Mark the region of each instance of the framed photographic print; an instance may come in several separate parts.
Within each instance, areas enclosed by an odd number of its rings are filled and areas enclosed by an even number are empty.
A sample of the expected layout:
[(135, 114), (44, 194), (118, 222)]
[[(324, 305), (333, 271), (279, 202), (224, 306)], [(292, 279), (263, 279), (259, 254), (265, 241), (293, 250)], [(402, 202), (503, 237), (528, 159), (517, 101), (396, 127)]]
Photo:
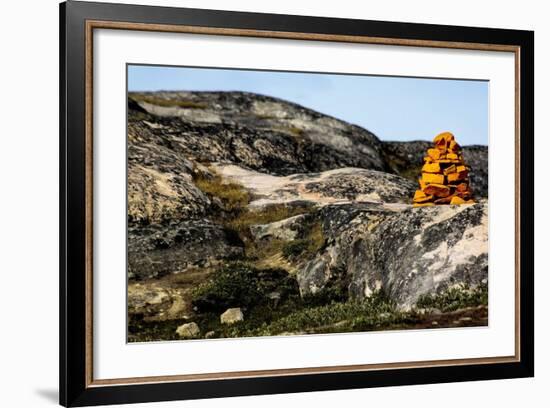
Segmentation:
[(60, 404), (78, 406), (521, 377), (534, 376), (533, 279), (533, 155), (534, 32), (524, 31), (67, 1), (61, 5), (60, 224)]

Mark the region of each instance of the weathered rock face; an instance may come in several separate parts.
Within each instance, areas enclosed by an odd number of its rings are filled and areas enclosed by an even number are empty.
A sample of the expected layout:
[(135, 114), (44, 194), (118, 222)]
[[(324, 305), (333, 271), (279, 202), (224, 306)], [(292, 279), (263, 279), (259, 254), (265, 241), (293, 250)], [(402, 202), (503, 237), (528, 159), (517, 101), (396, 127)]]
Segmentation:
[(488, 198), (488, 150), (487, 146), (480, 146), (476, 145), (474, 146), (469, 146), (463, 147), (463, 153), (465, 161), (471, 167), (470, 176), (470, 181), (472, 192), (474, 197), (478, 196)]
[(166, 225), (153, 224), (146, 226), (129, 226), (128, 241), (128, 274), (131, 279), (144, 279), (180, 273), (190, 268), (214, 266), (222, 260), (237, 258), (243, 255), (243, 244), (239, 239), (222, 227), (206, 219), (176, 222)]
[[(296, 278), (302, 294), (316, 293), (337, 284), (352, 298), (366, 297), (381, 289), (403, 308), (409, 308), (421, 294), (439, 292), (450, 286), (465, 282), (474, 286), (487, 280), (487, 203), (483, 200), (475, 205), (412, 209), (410, 205), (428, 142), (382, 142), (367, 130), (275, 98), (238, 92), (158, 92), (128, 96), (128, 312), (147, 321), (190, 318), (194, 314), (190, 295), (191, 289), (204, 282), (207, 274), (235, 260), (254, 262), (259, 269), (276, 267), (291, 280), (297, 297)], [(304, 209), (292, 212), (292, 217), (248, 226), (244, 237), (225, 225), (236, 214), (221, 209), (222, 201), (197, 181), (217, 179), (243, 187), (250, 199), (242, 211), (262, 211), (279, 206)], [(473, 198), (487, 197), (487, 146), (467, 146), (463, 148), (465, 162), (472, 167), (470, 174)], [(281, 250), (270, 252), (264, 261), (247, 257), (244, 241), (262, 247), (276, 241)], [(278, 299), (274, 288), (272, 304)], [(323, 236), (312, 236), (320, 230)]]
[(259, 241), (267, 239), (275, 239), (287, 241), (292, 241), (299, 237), (303, 231), (309, 220), (314, 217), (310, 214), (301, 214), (278, 221), (266, 224), (253, 225), (250, 227), (250, 231), (255, 240)]
[(209, 199), (199, 190), (193, 182), (193, 176), (198, 174), (203, 175), (209, 171), (202, 166), (198, 166), (174, 149), (161, 137), (157, 136), (149, 129), (147, 124), (142, 122), (129, 122), (128, 134), (128, 218), (130, 223), (157, 223), (176, 220), (203, 217), (211, 204)]
[(128, 294), (127, 298), (129, 315), (134, 316), (138, 315), (145, 321), (159, 321), (179, 319), (186, 319), (193, 314), (192, 307), (188, 294), (189, 289), (176, 286), (177, 285), (170, 286), (156, 282), (140, 282), (130, 282), (128, 285)]
[(318, 292), (334, 280), (344, 280), (348, 287), (350, 297), (363, 298), (381, 289), (402, 308), (411, 308), (421, 295), (440, 292), (455, 285), (466, 284), (473, 287), (487, 282), (488, 254), (487, 202), (472, 205), (419, 208), (394, 211), (382, 208), (355, 208), (342, 206), (335, 209), (326, 209), (332, 215), (323, 227), (328, 240), (325, 249), (307, 264), (297, 275), (302, 294)]
[(297, 202), (307, 202), (318, 205), (355, 202), (394, 203), (409, 203), (415, 188), (415, 183), (402, 177), (378, 171), (355, 168), (344, 168), (317, 173), (299, 174), (284, 177), (265, 174), (249, 170), (233, 165), (213, 165), (217, 172), (225, 178), (240, 184), (253, 193), (255, 198), (250, 204), (252, 208), (272, 204), (277, 204)]
[(149, 132), (183, 156), (191, 157), (200, 162), (221, 162), (238, 164), (267, 174), (284, 175), (298, 173), (323, 171), (343, 167), (359, 167), (369, 169), (388, 170), (382, 155), (382, 145), (376, 136), (367, 130), (288, 102), (261, 95), (239, 92), (157, 92), (153, 93), (130, 93), (129, 98), (129, 107), (139, 107), (139, 118), (148, 122)]

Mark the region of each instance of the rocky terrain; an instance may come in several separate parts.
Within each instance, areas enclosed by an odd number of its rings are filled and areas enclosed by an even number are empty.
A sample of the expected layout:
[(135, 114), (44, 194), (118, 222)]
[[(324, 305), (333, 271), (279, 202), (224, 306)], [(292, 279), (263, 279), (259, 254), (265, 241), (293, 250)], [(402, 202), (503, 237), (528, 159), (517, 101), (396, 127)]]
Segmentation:
[(129, 341), (316, 333), (430, 327), (487, 325), (488, 232), (487, 197), (488, 191), (487, 146), (464, 146), (464, 159), (470, 167), (475, 205), (412, 208), (411, 203), (424, 154), (430, 142), (383, 142), (367, 130), (288, 102), (269, 97), (239, 92), (160, 92), (128, 94), (128, 289)]

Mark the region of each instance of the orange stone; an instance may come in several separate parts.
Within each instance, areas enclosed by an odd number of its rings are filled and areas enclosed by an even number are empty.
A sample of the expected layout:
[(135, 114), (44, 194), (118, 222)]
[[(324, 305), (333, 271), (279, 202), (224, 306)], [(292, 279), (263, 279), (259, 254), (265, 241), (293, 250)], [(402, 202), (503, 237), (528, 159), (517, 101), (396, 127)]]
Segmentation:
[(456, 172), (456, 167), (453, 163), (452, 165), (446, 168), (443, 172), (444, 175), (448, 175), (448, 174)]
[(434, 160), (438, 160), (439, 159), (441, 154), (439, 150), (437, 149), (428, 149), (428, 151), (427, 152), (429, 157)]
[(426, 185), (431, 184), (444, 184), (444, 180), (445, 178), (444, 176), (440, 174), (428, 173), (422, 173), (422, 179), (423, 181)]
[(444, 159), (438, 160), (439, 163), (446, 164), (450, 163), (459, 164), (461, 163), (461, 161), (457, 159), (450, 159), (446, 158)]
[(433, 199), (433, 196), (427, 195), (421, 190), (416, 190), (413, 200), (416, 203), (421, 203), (429, 201)]
[(456, 142), (453, 134), (449, 132), (444, 132), (437, 135), (434, 139), (434, 147), (427, 150), (427, 154), (423, 160), (422, 172), (421, 176), (418, 180), (420, 189), (416, 191), (412, 200), (414, 207), (421, 207), (434, 205), (453, 204), (462, 204), (475, 202), (471, 199), (471, 193), (468, 179), (469, 167), (465, 165), (459, 144)]
[(459, 192), (464, 192), (468, 191), (468, 184), (466, 183), (461, 183), (456, 186), (456, 190)]
[(443, 184), (430, 184), (423, 190), (426, 195), (432, 195), (438, 197), (445, 197), (449, 195), (450, 193), (450, 187), (447, 186)]
[(467, 172), (465, 171), (460, 171), (462, 172), (457, 172), (447, 175), (448, 182), (451, 183), (463, 180), (467, 177)]
[(422, 168), (422, 172), (431, 173), (438, 173), (441, 171), (439, 163), (426, 163)]
[(444, 138), (438, 139), (440, 140), (435, 141), (435, 145), (438, 150), (442, 152), (446, 152), (447, 148), (447, 142)]
[(455, 196), (449, 196), (445, 197), (439, 198), (434, 201), (435, 204), (447, 204), (451, 202), (454, 197)]
[(457, 152), (459, 150), (459, 146), (457, 142), (454, 140), (453, 140), (449, 142), (448, 150), (451, 152)]
[(451, 205), (459, 205), (464, 204), (467, 202), (461, 198), (457, 196), (453, 196), (450, 202)]

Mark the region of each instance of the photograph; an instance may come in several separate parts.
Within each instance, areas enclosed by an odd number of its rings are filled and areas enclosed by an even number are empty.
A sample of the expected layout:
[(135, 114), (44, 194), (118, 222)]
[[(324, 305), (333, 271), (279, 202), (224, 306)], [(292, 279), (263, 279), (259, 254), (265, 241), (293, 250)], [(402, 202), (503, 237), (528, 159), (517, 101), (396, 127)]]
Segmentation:
[(348, 73), (295, 72), (247, 69), (127, 64), (127, 339), (128, 343), (271, 336), (294, 336), (396, 330), (418, 330), (488, 326), (488, 214), (489, 82), (485, 80), (383, 76)]

